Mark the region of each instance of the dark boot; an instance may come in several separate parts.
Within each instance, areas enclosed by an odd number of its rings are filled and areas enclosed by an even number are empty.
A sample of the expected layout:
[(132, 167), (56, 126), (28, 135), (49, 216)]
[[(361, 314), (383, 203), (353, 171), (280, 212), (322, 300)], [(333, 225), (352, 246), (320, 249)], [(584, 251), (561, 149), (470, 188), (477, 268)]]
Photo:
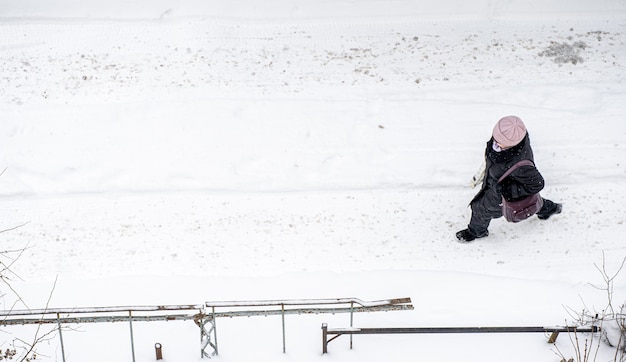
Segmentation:
[(489, 235), (489, 232), (487, 231), (479, 235), (474, 234), (470, 229), (465, 229), (456, 233), (456, 236), (459, 242), (466, 243), (470, 242), (478, 238), (480, 238), (485, 237)]
[(552, 216), (552, 215), (559, 214), (562, 212), (562, 204), (552, 202), (552, 201), (544, 199), (544, 205), (538, 213), (537, 211), (537, 217), (541, 220), (546, 220)]

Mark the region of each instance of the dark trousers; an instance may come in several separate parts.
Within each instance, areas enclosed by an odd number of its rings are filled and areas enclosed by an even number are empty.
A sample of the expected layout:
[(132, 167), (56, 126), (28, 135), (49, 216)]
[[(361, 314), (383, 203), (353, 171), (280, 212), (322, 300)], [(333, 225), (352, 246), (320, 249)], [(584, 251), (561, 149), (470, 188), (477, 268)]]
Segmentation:
[[(487, 232), (491, 220), (502, 217), (501, 194), (494, 188), (489, 188), (478, 198), (472, 201), (471, 205), (472, 214), (470, 222), (468, 226), (469, 230), (476, 236), (484, 236)], [(537, 213), (544, 215), (552, 213), (556, 208), (556, 204), (552, 201), (544, 198), (543, 208)]]

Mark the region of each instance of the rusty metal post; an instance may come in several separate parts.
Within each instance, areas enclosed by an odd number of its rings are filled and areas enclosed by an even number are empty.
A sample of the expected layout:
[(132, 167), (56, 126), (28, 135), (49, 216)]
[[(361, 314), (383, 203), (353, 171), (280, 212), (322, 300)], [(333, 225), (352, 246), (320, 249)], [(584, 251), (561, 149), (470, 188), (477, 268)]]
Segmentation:
[(327, 353), (327, 325), (328, 324), (324, 323), (322, 325), (322, 353), (325, 354)]
[(155, 346), (156, 360), (161, 360), (163, 359), (162, 354), (162, 346), (159, 342), (155, 343)]

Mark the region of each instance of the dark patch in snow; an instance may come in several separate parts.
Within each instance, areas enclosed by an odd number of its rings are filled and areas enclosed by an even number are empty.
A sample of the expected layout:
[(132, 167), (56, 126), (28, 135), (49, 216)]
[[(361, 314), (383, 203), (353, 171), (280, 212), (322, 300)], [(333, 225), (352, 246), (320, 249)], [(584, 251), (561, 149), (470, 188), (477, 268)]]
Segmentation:
[(584, 61), (584, 60), (579, 54), (589, 46), (584, 41), (577, 41), (571, 44), (564, 42), (561, 43), (551, 42), (551, 45), (538, 54), (539, 56), (546, 57), (552, 57), (554, 61), (559, 64), (571, 63), (575, 65)]

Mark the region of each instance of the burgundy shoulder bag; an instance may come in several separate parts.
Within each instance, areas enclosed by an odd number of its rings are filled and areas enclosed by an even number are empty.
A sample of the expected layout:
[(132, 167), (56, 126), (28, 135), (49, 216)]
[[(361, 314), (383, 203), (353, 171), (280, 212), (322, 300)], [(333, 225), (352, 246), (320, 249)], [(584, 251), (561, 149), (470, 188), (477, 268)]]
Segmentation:
[[(507, 221), (516, 223), (525, 220), (539, 211), (543, 205), (543, 199), (538, 192), (519, 200), (513, 201), (507, 201), (502, 196), (502, 211), (503, 215)], [(513, 172), (513, 171), (522, 166), (534, 166), (533, 162), (529, 160), (521, 160), (506, 171), (498, 181), (500, 183)]]

